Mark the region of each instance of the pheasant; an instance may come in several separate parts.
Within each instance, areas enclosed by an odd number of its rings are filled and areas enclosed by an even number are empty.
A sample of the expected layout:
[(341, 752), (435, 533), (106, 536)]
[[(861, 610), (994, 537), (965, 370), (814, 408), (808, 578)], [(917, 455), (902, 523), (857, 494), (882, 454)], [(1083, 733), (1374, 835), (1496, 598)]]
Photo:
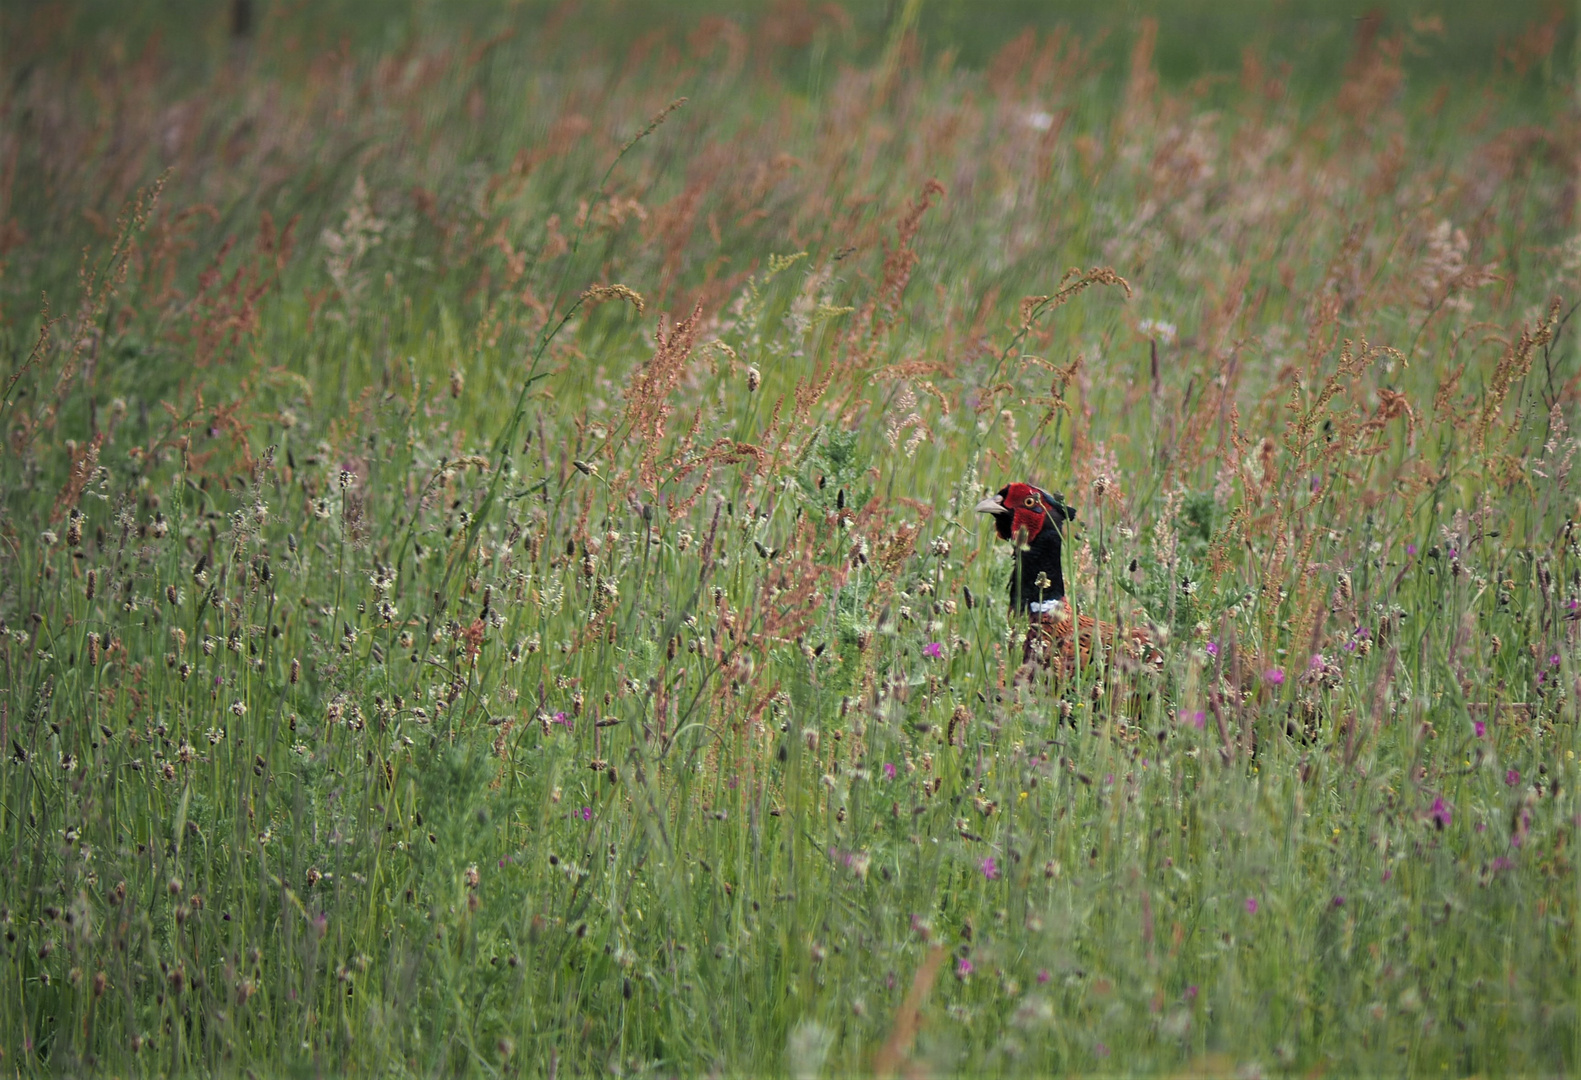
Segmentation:
[(1024, 613), (1031, 619), (1024, 647), (1024, 664), (1043, 664), (1058, 678), (1075, 669), (1078, 641), (1082, 666), (1091, 663), (1094, 639), (1134, 662), (1155, 665), (1163, 663), (1153, 634), (1141, 626), (1119, 627), (1076, 612), (1067, 600), (1061, 555), (1066, 524), (1075, 520), (1076, 512), (1062, 497), (1032, 485), (1013, 482), (977, 504), (976, 511), (991, 514), (999, 537), (1013, 544), (1014, 564), (1009, 585), (1011, 615)]

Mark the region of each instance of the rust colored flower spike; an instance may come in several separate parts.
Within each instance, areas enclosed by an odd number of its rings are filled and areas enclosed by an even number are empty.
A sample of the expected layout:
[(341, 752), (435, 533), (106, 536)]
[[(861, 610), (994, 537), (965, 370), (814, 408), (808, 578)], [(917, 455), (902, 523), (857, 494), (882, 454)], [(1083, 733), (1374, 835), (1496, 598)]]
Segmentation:
[(607, 285), (592, 285), (582, 293), (580, 299), (583, 306), (592, 307), (610, 301), (620, 301), (631, 304), (639, 315), (645, 311), (645, 300), (639, 293), (623, 284), (616, 283)]

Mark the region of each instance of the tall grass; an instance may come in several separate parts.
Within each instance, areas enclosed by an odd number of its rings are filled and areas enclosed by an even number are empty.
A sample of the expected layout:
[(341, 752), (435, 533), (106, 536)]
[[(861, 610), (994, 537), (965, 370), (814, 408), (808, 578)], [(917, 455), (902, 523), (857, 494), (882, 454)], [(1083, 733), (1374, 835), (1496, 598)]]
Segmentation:
[[(1576, 123), (1558, 17), (1516, 25), (1474, 78), (1425, 84), (1403, 66), (1447, 32), (1434, 19), (1362, 22), (1344, 71), (1322, 79), (1254, 46), (1224, 81), (1160, 82), (1152, 21), (1125, 27), (1122, 69), (1069, 30), (1016, 36), (980, 72), (923, 49), (909, 4), (876, 41), (837, 9), (784, 6), (748, 27), (715, 16), (638, 40), (618, 62), (566, 59), (586, 13), (513, 36), (416, 38), (312, 50), (308, 17), (264, 7), (255, 35), (194, 87), (153, 41), (120, 52), (44, 7), (12, 29), (38, 59), (4, 89), (0, 299), (5, 347), (0, 764), (0, 1062), (15, 1072), (700, 1073), (823, 1072), (1568, 1073), (1581, 1058), (1576, 927), (1578, 537)], [(1024, 628), (1006, 615), (1009, 553), (969, 511), (982, 492), (1018, 478), (1063, 491), (1080, 513), (1066, 572), (1081, 610), (1155, 628), (1162, 667), (1102, 656), (1059, 684), (1021, 663)]]

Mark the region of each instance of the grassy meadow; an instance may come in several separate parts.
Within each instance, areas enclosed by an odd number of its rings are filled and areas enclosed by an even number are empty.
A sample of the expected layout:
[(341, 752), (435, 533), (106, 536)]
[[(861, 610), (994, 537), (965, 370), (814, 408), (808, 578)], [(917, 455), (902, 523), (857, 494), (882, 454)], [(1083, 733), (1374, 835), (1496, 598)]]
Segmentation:
[[(1578, 699), (1581, 695), (1581, 355), (1575, 18), (1562, 6), (1388, 5), (1368, 15), (1302, 1), (1214, 22), (1211, 5), (1025, 8), (954, 3), (714, 5), (297, 5), (254, 2), (240, 27), (227, 4), (15, 3), (0, 19), (0, 1074), (494, 1075), (1574, 1075), (1581, 1066)], [(1025, 627), (1006, 612), (1010, 552), (972, 505), (1012, 479), (1060, 490), (1079, 512), (1065, 567), (1079, 611), (1155, 629), (1161, 666), (1101, 654), (1059, 683), (1021, 662)]]

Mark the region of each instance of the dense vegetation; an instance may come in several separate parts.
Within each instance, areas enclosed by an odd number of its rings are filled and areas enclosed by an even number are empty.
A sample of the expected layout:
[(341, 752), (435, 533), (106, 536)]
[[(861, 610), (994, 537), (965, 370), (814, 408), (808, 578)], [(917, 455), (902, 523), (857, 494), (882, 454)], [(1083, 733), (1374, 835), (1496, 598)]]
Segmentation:
[[(1497, 30), (1398, 10), (1214, 38), (1240, 69), (1159, 74), (1186, 21), (969, 28), (960, 5), (899, 3), (885, 11), (785, 2), (743, 19), (700, 8), (666, 26), (621, 5), (411, 13), (382, 23), (361, 9), (193, 5), (165, 18), (91, 4), (24, 5), (4, 14), (0, 131), (0, 620), (0, 1067), (9, 1072), (700, 1073), (704, 1072), (1573, 1073), (1581, 1066), (1575, 853), (1581, 549), (1577, 482), (1580, 120), (1564, 9), (1517, 11)], [(984, 491), (1023, 478), (1063, 492), (1080, 514), (1066, 569), (1079, 610), (1155, 628), (1162, 666), (1102, 655), (1060, 683), (1021, 663), (1024, 626), (1006, 617), (1009, 550), (970, 509)]]

